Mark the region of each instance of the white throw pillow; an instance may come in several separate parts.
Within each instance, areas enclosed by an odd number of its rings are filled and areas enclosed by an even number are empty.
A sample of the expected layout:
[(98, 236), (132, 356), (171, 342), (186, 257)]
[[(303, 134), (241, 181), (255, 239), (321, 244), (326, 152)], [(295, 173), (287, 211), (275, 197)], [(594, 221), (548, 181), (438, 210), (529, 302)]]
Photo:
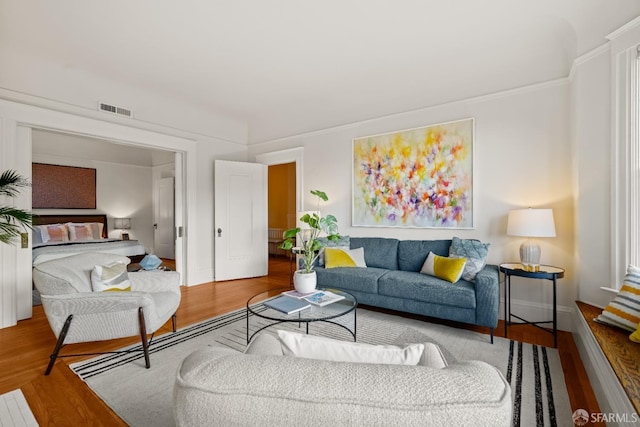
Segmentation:
[(115, 262), (107, 265), (95, 265), (91, 274), (91, 284), (94, 292), (115, 291), (131, 291), (131, 286), (128, 276), (126, 264), (119, 262)]
[(359, 343), (334, 340), (333, 339), (278, 330), (278, 336), (283, 345), (283, 351), (286, 356), (333, 361), (379, 364), (416, 365), (420, 362), (424, 349), (424, 344), (412, 344), (405, 347), (374, 345)]

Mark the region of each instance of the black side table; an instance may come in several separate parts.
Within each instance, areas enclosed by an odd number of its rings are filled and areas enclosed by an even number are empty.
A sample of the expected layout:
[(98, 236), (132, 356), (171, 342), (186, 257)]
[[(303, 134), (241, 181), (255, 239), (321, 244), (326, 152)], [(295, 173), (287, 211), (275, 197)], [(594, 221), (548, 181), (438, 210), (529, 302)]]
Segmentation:
[[(511, 324), (511, 318), (514, 317), (522, 322), (513, 322), (514, 325), (523, 324), (529, 324), (537, 327), (554, 335), (554, 347), (557, 348), (557, 296), (556, 281), (564, 276), (565, 269), (545, 265), (541, 265), (539, 271), (525, 271), (520, 263), (506, 263), (499, 266), (500, 271), (505, 274), (505, 338), (507, 335), (507, 327)], [(553, 282), (553, 320), (549, 321), (543, 321), (531, 322), (511, 313), (511, 276), (515, 276), (536, 279), (545, 279)], [(547, 324), (552, 322), (553, 326), (552, 332), (541, 326), (541, 324)]]

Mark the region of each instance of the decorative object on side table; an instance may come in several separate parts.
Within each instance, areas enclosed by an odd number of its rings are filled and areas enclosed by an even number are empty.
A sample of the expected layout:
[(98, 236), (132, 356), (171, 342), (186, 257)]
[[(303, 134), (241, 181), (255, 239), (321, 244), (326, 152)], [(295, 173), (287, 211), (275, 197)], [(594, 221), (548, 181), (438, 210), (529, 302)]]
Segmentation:
[(141, 267), (145, 270), (154, 270), (159, 268), (162, 263), (162, 259), (161, 261), (157, 256), (152, 254), (148, 254), (139, 263)]
[[(317, 283), (316, 272), (313, 270), (315, 262), (318, 258), (322, 244), (318, 239), (321, 233), (327, 233), (326, 238), (333, 241), (340, 239), (338, 232), (338, 227), (336, 218), (333, 215), (321, 216), (320, 211), (304, 212), (299, 219), (301, 225), (295, 228), (286, 230), (283, 234), (284, 241), (279, 247), (285, 250), (292, 250), (296, 243), (298, 237), (299, 247), (298, 253), (303, 257), (303, 270), (297, 269), (294, 274), (294, 285), (295, 289), (302, 293), (307, 293), (312, 292), (315, 288)], [(327, 194), (319, 190), (312, 190), (311, 194), (319, 198), (318, 205), (321, 200), (326, 202), (328, 199)]]
[(539, 271), (540, 265), (541, 250), (539, 245), (535, 241), (530, 238), (535, 237), (555, 237), (556, 235), (553, 213), (551, 209), (529, 209), (521, 209), (511, 210), (508, 216), (507, 235), (527, 237), (520, 247), (520, 261), (525, 271)]

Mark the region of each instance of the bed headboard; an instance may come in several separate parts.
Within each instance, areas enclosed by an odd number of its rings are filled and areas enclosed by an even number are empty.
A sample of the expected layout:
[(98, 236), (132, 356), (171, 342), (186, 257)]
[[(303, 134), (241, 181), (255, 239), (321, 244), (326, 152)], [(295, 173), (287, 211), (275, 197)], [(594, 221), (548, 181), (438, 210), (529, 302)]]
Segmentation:
[(72, 222), (76, 223), (91, 222), (96, 222), (104, 224), (102, 236), (104, 238), (108, 238), (107, 216), (104, 214), (88, 214), (84, 215), (80, 214), (71, 214), (67, 215), (63, 214), (56, 214), (54, 215), (34, 215), (33, 220), (33, 225), (39, 225), (63, 223)]

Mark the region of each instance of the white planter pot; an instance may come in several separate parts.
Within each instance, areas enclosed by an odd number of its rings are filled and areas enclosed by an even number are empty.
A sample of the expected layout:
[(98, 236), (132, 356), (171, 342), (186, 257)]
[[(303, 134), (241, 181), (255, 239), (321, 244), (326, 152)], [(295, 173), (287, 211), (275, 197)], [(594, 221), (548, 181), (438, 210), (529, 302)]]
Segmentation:
[(294, 271), (294, 286), (297, 291), (301, 293), (309, 293), (313, 292), (316, 288), (317, 282), (317, 277), (315, 271), (308, 273), (301, 271)]

